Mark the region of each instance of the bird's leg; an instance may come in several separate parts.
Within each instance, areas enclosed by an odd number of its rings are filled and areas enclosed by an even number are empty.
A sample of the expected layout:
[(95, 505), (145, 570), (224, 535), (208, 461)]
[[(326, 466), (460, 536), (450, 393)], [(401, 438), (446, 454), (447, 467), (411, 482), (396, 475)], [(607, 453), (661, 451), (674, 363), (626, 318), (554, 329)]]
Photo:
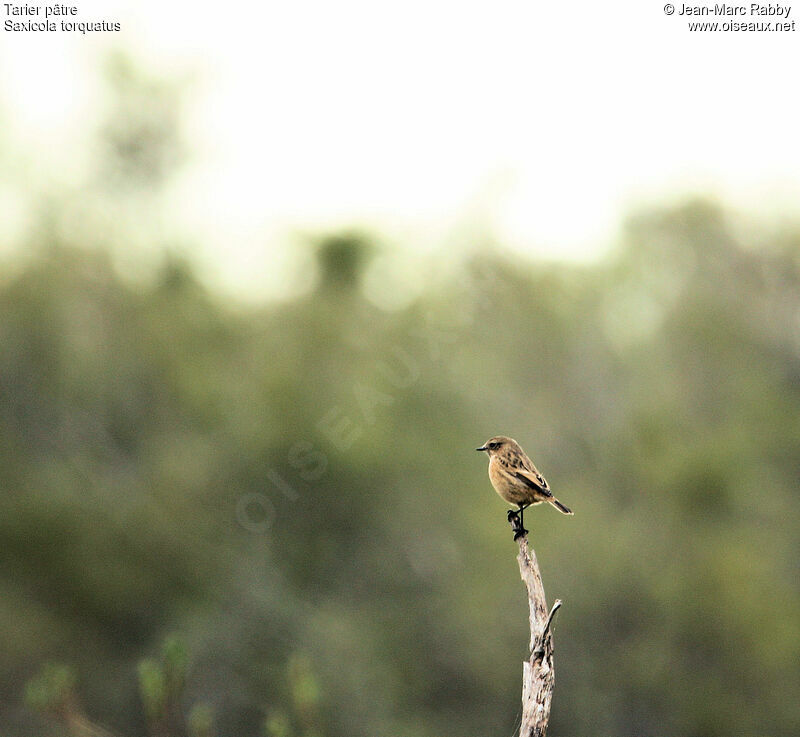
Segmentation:
[(508, 520), (512, 527), (512, 531), (514, 534), (514, 540), (517, 540), (521, 533), (522, 528), (520, 522), (519, 514), (519, 510), (508, 510), (507, 515)]
[(529, 533), (524, 527), (524, 509), (530, 505), (526, 504), (524, 505), (519, 505), (519, 511), (516, 522), (514, 526), (514, 539), (515, 541)]

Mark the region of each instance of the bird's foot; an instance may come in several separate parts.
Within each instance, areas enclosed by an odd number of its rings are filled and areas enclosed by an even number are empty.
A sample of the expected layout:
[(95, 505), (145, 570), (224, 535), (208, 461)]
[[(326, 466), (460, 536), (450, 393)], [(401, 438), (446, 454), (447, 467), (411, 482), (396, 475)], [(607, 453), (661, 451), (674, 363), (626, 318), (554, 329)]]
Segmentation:
[(522, 526), (516, 525), (513, 530), (514, 532), (514, 541), (518, 540), (522, 537), (526, 536), (530, 532)]
[(520, 538), (528, 534), (528, 530), (524, 529), (521, 510), (508, 510), (507, 514), (508, 522), (511, 524), (514, 535), (514, 540), (516, 541)]

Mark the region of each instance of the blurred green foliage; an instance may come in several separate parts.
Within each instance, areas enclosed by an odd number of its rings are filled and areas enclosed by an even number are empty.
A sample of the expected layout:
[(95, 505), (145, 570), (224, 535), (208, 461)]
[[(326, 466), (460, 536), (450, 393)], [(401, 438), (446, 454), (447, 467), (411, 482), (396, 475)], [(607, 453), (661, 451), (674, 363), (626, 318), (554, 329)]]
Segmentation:
[[(361, 285), (374, 248), (365, 234), (336, 234), (318, 244), (319, 281), (314, 289), (288, 302), (244, 310), (209, 292), (186, 262), (171, 256), (150, 280), (130, 280), (90, 237), (87, 247), (64, 222), (66, 204), (48, 200), (33, 224), (26, 255), (0, 279), (0, 732), (6, 737), (63, 735), (61, 722), (24, 702), (44, 708), (75, 688), (92, 719), (119, 735), (147, 735), (175, 693), (192, 735), (334, 736), (512, 734), (518, 709), (528, 616), (503, 505), (489, 487), (484, 458), (471, 450), (497, 432), (518, 438), (576, 517), (537, 508), (527, 519), (549, 597), (565, 600), (555, 630), (557, 679), (551, 724), (552, 735), (793, 736), (800, 733), (800, 526), (800, 230), (742, 221), (707, 201), (642, 213), (631, 219), (615, 255), (595, 266), (541, 265), (485, 248), (460, 255), (448, 275), (406, 308), (387, 313), (366, 300)], [(163, 177), (160, 126), (114, 122), (114, 149)], [(146, 105), (131, 105), (125, 115), (154, 115)], [(130, 196), (97, 184), (104, 197)], [(114, 232), (114, 248), (126, 242), (122, 226)]]
[(70, 667), (53, 663), (47, 663), (37, 675), (29, 680), (26, 685), (25, 692), (26, 701), (32, 708), (57, 714), (67, 708), (68, 703), (73, 699), (76, 679)]
[(188, 719), (188, 729), (190, 737), (213, 737), (216, 733), (215, 729), (214, 710), (210, 705), (203, 703), (192, 707)]

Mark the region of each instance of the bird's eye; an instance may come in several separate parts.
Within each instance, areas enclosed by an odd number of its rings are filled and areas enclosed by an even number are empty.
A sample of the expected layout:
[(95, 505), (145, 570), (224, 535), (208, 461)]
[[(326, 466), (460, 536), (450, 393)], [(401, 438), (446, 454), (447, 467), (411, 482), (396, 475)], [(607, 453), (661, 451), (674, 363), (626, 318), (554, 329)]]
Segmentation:
[(490, 442), (488, 445), (488, 446), (490, 449), (494, 449), (498, 447), (498, 443), (494, 442)]

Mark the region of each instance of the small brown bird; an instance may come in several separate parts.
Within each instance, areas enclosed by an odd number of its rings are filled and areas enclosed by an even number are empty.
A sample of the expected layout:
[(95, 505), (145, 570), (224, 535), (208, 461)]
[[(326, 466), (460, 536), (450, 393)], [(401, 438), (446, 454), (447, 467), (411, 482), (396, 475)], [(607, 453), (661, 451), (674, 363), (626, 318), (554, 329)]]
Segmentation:
[(516, 441), (504, 436), (495, 436), (475, 450), (488, 452), (489, 460), (488, 472), (492, 484), (499, 496), (509, 503), (518, 505), (519, 512), (508, 510), (509, 521), (517, 516), (519, 523), (515, 528), (514, 540), (527, 533), (523, 526), (523, 512), (528, 506), (546, 502), (551, 504), (564, 514), (573, 515), (572, 511), (556, 499), (550, 490), (548, 483)]

